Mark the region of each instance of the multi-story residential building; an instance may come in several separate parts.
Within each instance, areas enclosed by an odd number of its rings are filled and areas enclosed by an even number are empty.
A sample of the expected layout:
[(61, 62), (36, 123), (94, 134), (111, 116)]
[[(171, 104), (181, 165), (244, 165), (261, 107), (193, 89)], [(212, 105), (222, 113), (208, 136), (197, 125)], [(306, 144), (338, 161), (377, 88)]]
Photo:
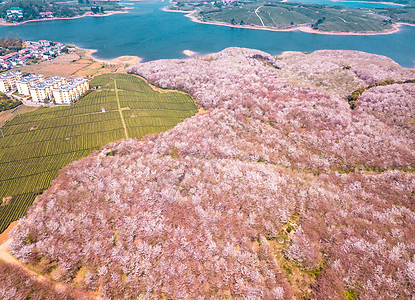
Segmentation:
[(53, 96), (53, 91), (52, 93), (53, 85), (49, 83), (46, 81), (43, 82), (38, 84), (34, 86), (30, 87), (30, 94), (32, 98), (32, 101), (37, 102), (48, 102)]
[(22, 95), (30, 95), (30, 87), (42, 82), (44, 79), (44, 75), (38, 74), (29, 74), (28, 76), (24, 76), (19, 79), (16, 84), (17, 85), (18, 93)]
[(21, 77), (21, 72), (19, 71), (11, 71), (7, 72), (0, 74), (0, 92), (6, 93), (7, 92), (11, 90), (16, 88), (16, 83)]
[(66, 79), (63, 77), (58, 76), (54, 76), (54, 77), (48, 79), (42, 82), (32, 86), (29, 88), (30, 94), (32, 97), (32, 101), (37, 102), (46, 102), (52, 99), (54, 95), (54, 94), (53, 90), (65, 84), (66, 84)]
[(79, 96), (78, 97), (83, 94), (83, 93), (89, 89), (89, 87), (88, 80), (80, 77), (79, 77), (72, 79), (72, 84), (77, 92), (75, 93)]
[(57, 88), (57, 87), (66, 83), (66, 78), (64, 77), (59, 76), (55, 76), (46, 80), (47, 83), (50, 84), (51, 88)]
[(65, 84), (53, 89), (53, 93), (54, 99), (57, 104), (68, 104), (79, 98), (80, 94), (81, 95), (89, 89), (88, 81), (86, 79), (82, 78), (76, 78), (70, 81), (69, 81)]
[(7, 18), (11, 20), (17, 20), (23, 18), (23, 9), (19, 7), (15, 7), (6, 10)]

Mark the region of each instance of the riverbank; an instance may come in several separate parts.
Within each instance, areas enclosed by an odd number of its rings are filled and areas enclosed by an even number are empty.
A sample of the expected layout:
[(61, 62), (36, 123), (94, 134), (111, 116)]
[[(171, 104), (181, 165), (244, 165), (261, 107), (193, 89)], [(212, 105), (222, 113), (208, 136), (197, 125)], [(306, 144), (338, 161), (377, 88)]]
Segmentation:
[[(406, 5), (392, 2), (385, 2), (369, 1), (354, 1), (356, 0), (351, 1), (335, 0), (329, 0), (335, 3), (336, 2), (340, 2), (357, 3), (369, 3), (376, 4), (391, 5), (400, 6), (404, 6)], [(287, 2), (286, 0), (285, 2)]]
[(93, 54), (97, 52), (99, 50), (93, 49), (86, 49), (78, 47), (77, 48), (84, 51), (85, 51), (85, 55), (86, 57), (95, 61), (102, 64), (108, 64), (113, 65), (111, 64), (118, 65), (134, 65), (139, 63), (143, 60), (141, 57), (135, 56), (121, 56), (111, 59), (101, 59), (94, 56)]
[(166, 12), (173, 12), (184, 13), (186, 17), (190, 18), (194, 22), (202, 24), (207, 24), (211, 25), (224, 26), (234, 28), (262, 30), (272, 31), (279, 32), (302, 31), (302, 32), (319, 34), (328, 35), (351, 35), (356, 36), (379, 35), (383, 35), (395, 33), (399, 31), (401, 25), (415, 26), (415, 24), (403, 23), (399, 23), (393, 24), (391, 29), (387, 29), (383, 31), (375, 32), (347, 32), (327, 31), (323, 31), (311, 28), (310, 26), (302, 25), (289, 28), (282, 28), (266, 27), (255, 25), (238, 25), (240, 24), (233, 25), (228, 23), (216, 21), (207, 22), (199, 20), (194, 14), (196, 10), (192, 11), (188, 11), (172, 10), (166, 7), (161, 9)]
[[(17, 26), (33, 22), (51, 21), (58, 20), (70, 20), (77, 19), (85, 17), (102, 17), (109, 16), (115, 14), (128, 13), (127, 11), (123, 10), (121, 11), (108, 11), (103, 14), (95, 14), (91, 12), (86, 12), (85, 14), (72, 17), (64, 18), (50, 18), (40, 19), (28, 20), (21, 22), (11, 23), (7, 22), (3, 19), (0, 20), (0, 25), (3, 26)], [(126, 7), (123, 8), (126, 9), (130, 9), (132, 8)]]

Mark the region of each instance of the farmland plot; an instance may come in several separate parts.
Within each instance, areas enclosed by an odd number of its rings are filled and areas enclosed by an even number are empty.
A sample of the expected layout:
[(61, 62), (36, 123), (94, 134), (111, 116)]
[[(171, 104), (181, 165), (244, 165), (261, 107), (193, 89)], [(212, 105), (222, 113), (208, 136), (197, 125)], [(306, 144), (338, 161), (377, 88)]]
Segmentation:
[[(38, 195), (50, 186), (52, 180), (57, 176), (59, 169), (74, 161), (84, 157), (108, 143), (125, 137), (121, 113), (124, 118), (128, 136), (132, 138), (140, 138), (147, 134), (158, 133), (172, 128), (184, 119), (193, 115), (198, 111), (190, 96), (177, 92), (166, 92), (162, 93), (155, 91), (143, 80), (136, 76), (125, 74), (105, 74), (96, 77), (91, 81), (90, 86), (100, 87), (69, 106), (57, 107), (44, 107), (28, 113), (18, 115), (1, 127), (4, 137), (0, 136), (0, 232), (4, 231), (10, 223), (22, 217)], [(116, 95), (118, 89), (119, 108)]]

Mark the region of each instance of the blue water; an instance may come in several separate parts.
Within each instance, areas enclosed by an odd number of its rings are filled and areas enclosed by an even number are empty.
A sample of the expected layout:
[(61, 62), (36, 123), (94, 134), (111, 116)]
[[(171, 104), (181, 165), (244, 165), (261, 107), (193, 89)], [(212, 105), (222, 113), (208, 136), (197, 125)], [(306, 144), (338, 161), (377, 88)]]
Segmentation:
[(335, 5), (348, 7), (359, 8), (375, 8), (394, 7), (399, 7), (399, 5), (392, 3), (377, 3), (363, 2), (345, 1), (341, 1), (321, 0), (289, 0), (286, 2), (299, 2), (307, 4), (311, 4), (330, 5)]
[(205, 24), (195, 23), (181, 13), (165, 12), (160, 10), (166, 3), (157, 1), (155, 2), (135, 2), (128, 5), (135, 7), (126, 14), (120, 14), (104, 17), (88, 17), (71, 20), (61, 20), (29, 23), (19, 26), (0, 26), (0, 37), (19, 37), (23, 39), (34, 40), (45, 39), (75, 44), (81, 47), (98, 50), (95, 57), (102, 58), (112, 58), (123, 55), (135, 55), (141, 57), (146, 61), (164, 58), (181, 58), (186, 56), (181, 51), (188, 49), (203, 54), (217, 52), (227, 47), (234, 46), (254, 48), (262, 50), (272, 54), (277, 54), (288, 50), (309, 52), (320, 49), (350, 49), (385, 55), (393, 59), (403, 66), (413, 68), (415, 63), (415, 27), (402, 26), (402, 30), (396, 33), (387, 35), (361, 36), (341, 36), (314, 34), (297, 31), (289, 32), (278, 32), (248, 29), (243, 29)]

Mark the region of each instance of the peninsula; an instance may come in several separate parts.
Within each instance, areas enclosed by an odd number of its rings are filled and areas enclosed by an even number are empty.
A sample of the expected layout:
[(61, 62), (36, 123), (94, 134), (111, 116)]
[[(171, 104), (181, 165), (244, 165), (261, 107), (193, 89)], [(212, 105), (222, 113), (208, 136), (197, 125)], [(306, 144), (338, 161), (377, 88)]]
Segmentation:
[(17, 1), (11, 0), (5, 0), (0, 7), (0, 25), (18, 25), (34, 21), (38, 21), (62, 19), (72, 19), (87, 16), (103, 16), (110, 15), (114, 13), (120, 13), (124, 12), (124, 8), (119, 3), (119, 1), (98, 1), (88, 0), (68, 1), (46, 0), (39, 1), (33, 0), (21, 0)]
[(283, 31), (300, 30), (308, 32), (327, 34), (359, 34), (366, 35), (392, 33), (398, 31), (399, 24), (415, 25), (415, 6), (401, 6), (372, 9), (367, 9), (339, 6), (334, 1), (332, 5), (325, 5), (282, 2), (278, 1), (264, 2), (233, 1), (229, 2), (199, 2), (178, 2), (164, 10), (169, 11), (175, 11), (186, 12), (193, 21), (197, 22), (244, 28)]

